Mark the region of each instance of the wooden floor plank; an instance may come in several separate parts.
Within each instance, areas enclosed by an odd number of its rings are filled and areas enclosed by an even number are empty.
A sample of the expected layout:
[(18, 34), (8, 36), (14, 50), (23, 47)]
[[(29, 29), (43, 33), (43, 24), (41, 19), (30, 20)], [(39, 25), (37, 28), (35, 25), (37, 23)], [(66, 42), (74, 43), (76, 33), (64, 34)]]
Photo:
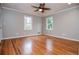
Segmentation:
[(1, 55), (78, 55), (79, 53), (78, 49), (79, 51), (79, 42), (69, 40), (61, 39), (49, 36), (32, 36), (34, 37), (30, 37), (20, 38), (12, 39), (2, 40), (1, 43)]

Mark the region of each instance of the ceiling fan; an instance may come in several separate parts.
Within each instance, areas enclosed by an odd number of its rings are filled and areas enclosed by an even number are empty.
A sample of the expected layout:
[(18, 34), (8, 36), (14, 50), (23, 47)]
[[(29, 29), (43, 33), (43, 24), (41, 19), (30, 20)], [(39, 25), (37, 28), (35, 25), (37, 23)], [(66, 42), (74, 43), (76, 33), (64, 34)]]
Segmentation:
[(37, 6), (33, 6), (31, 7), (36, 8), (35, 12), (38, 11), (42, 12), (43, 14), (45, 11), (46, 10), (50, 10), (50, 8), (45, 7), (45, 3), (40, 3), (38, 7)]

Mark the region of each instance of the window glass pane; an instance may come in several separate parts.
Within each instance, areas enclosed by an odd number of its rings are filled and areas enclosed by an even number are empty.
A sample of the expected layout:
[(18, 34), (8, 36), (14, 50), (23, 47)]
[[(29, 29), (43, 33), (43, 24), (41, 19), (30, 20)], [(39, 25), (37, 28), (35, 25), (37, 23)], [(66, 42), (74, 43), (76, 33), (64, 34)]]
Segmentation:
[(31, 17), (27, 17), (27, 22), (28, 24), (31, 23)]
[(24, 16), (24, 30), (32, 30), (32, 18), (27, 16)]
[(49, 17), (47, 18), (46, 19), (46, 29), (48, 30), (52, 30), (53, 28), (53, 17)]

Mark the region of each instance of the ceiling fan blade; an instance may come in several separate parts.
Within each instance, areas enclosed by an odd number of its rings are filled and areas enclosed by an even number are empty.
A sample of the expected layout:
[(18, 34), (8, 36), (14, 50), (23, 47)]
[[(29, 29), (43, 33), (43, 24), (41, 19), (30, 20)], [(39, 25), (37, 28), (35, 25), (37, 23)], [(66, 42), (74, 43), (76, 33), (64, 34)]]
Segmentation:
[(44, 8), (45, 4), (46, 3), (40, 3), (39, 9), (40, 8)]
[(43, 3), (40, 3), (40, 7), (42, 4)]
[(44, 10), (50, 10), (50, 8), (44, 8)]
[(43, 3), (43, 7), (45, 4), (46, 3)]
[(44, 13), (44, 10), (42, 10), (42, 13)]
[(44, 3), (40, 3), (40, 6), (44, 6), (46, 4)]
[(38, 9), (34, 11), (34, 12), (38, 11)]
[(35, 8), (39, 8), (40, 7), (34, 6), (31, 7)]

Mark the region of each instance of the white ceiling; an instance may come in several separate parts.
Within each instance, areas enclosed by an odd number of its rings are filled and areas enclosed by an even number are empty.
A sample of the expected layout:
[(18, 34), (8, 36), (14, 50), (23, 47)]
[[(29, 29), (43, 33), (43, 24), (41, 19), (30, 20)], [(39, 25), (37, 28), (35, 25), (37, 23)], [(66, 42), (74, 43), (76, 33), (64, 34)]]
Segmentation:
[(47, 16), (55, 13), (56, 12), (60, 11), (61, 10), (69, 8), (75, 6), (79, 5), (78, 3), (74, 3), (70, 4), (66, 3), (46, 3), (46, 5), (45, 6), (49, 8), (51, 8), (51, 10), (47, 11), (44, 12), (46, 13), (42, 13), (38, 11), (39, 12), (34, 12), (35, 9), (31, 6), (33, 5), (38, 6), (40, 5), (37, 3), (5, 3), (1, 5), (4, 7), (9, 8), (15, 10), (17, 10), (21, 12), (33, 15), (42, 16), (40, 17), (45, 16)]

